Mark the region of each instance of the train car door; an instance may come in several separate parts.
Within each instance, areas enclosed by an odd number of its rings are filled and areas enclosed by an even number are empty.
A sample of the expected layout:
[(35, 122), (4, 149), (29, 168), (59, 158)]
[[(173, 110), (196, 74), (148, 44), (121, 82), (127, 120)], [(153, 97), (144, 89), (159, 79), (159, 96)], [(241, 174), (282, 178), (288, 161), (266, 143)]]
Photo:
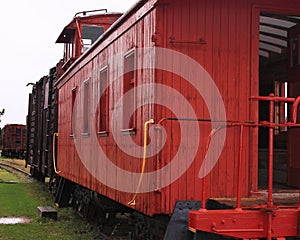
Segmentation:
[[(300, 96), (300, 44), (300, 24), (298, 24), (292, 28), (288, 32), (289, 56), (288, 74), (289, 94), (290, 97), (296, 97)], [(288, 162), (287, 171), (288, 169), (287, 175), (288, 185), (296, 187), (300, 187), (300, 147), (299, 143), (300, 137), (300, 128), (292, 128), (288, 130)], [(298, 108), (298, 116), (297, 123), (300, 123), (300, 118), (299, 116), (300, 112)]]
[[(259, 95), (264, 96), (268, 96), (271, 92), (280, 97), (295, 97), (300, 96), (300, 48), (299, 44), (300, 26), (300, 17), (291, 15), (268, 12), (261, 12), (260, 17), (259, 48)], [(273, 168), (273, 190), (300, 187), (300, 147), (298, 145), (300, 134), (300, 128), (276, 127), (274, 130), (274, 146), (273, 157), (274, 161)], [(258, 134), (258, 189), (266, 189), (268, 185), (268, 150), (269, 144), (268, 133), (268, 128), (260, 127)], [(274, 117), (273, 121), (276, 123), (282, 123), (286, 121), (290, 121), (290, 104), (276, 102), (274, 110)], [(259, 101), (259, 121), (269, 121), (269, 103), (266, 101)], [(300, 116), (298, 121), (300, 124)]]

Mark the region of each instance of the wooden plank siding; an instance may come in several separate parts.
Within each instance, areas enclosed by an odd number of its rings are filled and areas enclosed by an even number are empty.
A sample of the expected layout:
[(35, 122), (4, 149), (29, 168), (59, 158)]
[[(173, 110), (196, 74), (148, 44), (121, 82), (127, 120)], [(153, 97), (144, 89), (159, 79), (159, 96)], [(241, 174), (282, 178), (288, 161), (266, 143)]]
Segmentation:
[[(72, 89), (81, 87), (84, 80), (90, 79), (90, 93), (93, 98), (99, 98), (99, 72), (103, 67), (108, 66), (108, 80), (111, 84), (109, 88), (109, 120), (111, 120), (111, 113), (116, 110), (118, 102), (122, 96), (123, 86), (122, 78), (112, 82), (118, 75), (118, 71), (123, 71), (122, 63), (111, 64), (109, 60), (114, 55), (127, 52), (135, 48), (139, 48), (156, 46), (170, 49), (185, 54), (200, 63), (214, 80), (222, 97), (225, 107), (227, 120), (258, 121), (258, 104), (250, 102), (249, 97), (258, 94), (258, 69), (259, 15), (262, 10), (279, 13), (294, 13), (299, 15), (300, 2), (293, 0), (282, 1), (278, 0), (247, 0), (243, 1), (237, 0), (163, 0), (141, 1), (137, 9), (133, 9), (123, 20), (87, 53), (83, 55), (57, 83), (59, 90), (59, 129), (58, 168), (62, 176), (126, 205), (134, 194), (116, 191), (117, 186), (111, 188), (100, 182), (91, 175), (80, 161), (74, 146), (71, 129)], [(172, 213), (176, 200), (201, 199), (202, 180), (197, 177), (205, 155), (205, 148), (211, 129), (211, 123), (198, 123), (201, 136), (198, 151), (193, 163), (181, 177), (170, 185), (155, 192), (138, 194), (135, 209), (146, 214), (152, 215), (161, 213), (168, 214)], [(216, 165), (207, 177), (207, 197), (234, 197), (236, 190), (236, 164), (239, 148), (239, 128), (228, 128), (224, 148)], [(185, 79), (175, 74), (160, 70), (143, 69), (153, 59), (139, 58), (137, 63), (135, 86), (150, 83), (159, 83), (172, 87), (185, 96), (193, 107), (198, 118), (210, 119), (208, 110), (202, 98)], [(142, 160), (125, 154), (117, 145), (111, 134), (112, 128), (121, 130), (121, 111), (118, 111), (115, 122), (108, 124), (108, 136), (98, 136), (98, 143), (92, 143), (88, 137), (74, 136), (81, 145), (91, 145), (97, 148), (99, 143), (110, 160), (119, 167), (134, 172), (140, 172)], [(246, 196), (257, 187), (257, 141), (258, 132), (253, 129), (246, 129), (244, 133), (242, 195)], [(151, 104), (140, 107), (136, 112), (136, 133), (132, 135), (119, 134), (121, 145), (128, 148), (128, 139), (132, 138), (138, 145), (143, 146), (143, 123), (153, 117), (156, 122), (166, 117), (175, 117), (171, 110), (181, 105), (179, 99), (166, 99), (171, 109)], [(168, 139), (162, 151), (152, 158), (147, 159), (146, 172), (153, 171), (170, 163), (177, 151), (180, 144), (180, 129), (177, 121), (164, 121), (163, 125), (168, 135)], [(156, 92), (150, 87), (134, 97), (143, 103), (152, 98), (164, 96), (164, 92)], [(177, 40), (190, 41), (204, 40), (202, 44), (175, 44), (169, 41), (173, 38)], [(108, 170), (108, 166), (99, 166), (95, 161), (93, 170), (97, 174)], [(170, 180), (172, 171), (178, 173), (183, 165), (171, 170), (164, 176), (157, 177)], [(116, 179), (122, 181), (116, 173), (107, 174), (107, 181)], [(192, 128), (184, 133), (192, 139), (196, 134)], [(91, 106), (90, 116), (95, 116), (97, 107)], [(176, 66), (173, 59), (167, 58), (163, 60)], [(188, 154), (190, 142), (186, 142), (185, 150)], [(132, 190), (134, 193), (136, 186), (133, 182)], [(211, 93), (211, 102), (216, 101)], [(89, 126), (91, 131), (95, 131), (94, 126)], [(183, 108), (182, 116), (188, 112)], [(180, 66), (183, 70), (190, 66)], [(76, 119), (80, 124), (84, 119)], [(207, 93), (214, 90), (206, 88)], [(84, 152), (87, 156), (94, 153)], [(132, 152), (138, 152), (133, 147)], [(190, 75), (194, 74), (191, 68)]]
[[(239, 12), (239, 8), (232, 8), (233, 4), (237, 5), (239, 1), (191, 1), (168, 1), (161, 12), (167, 14), (165, 22), (160, 21), (159, 32), (163, 34), (164, 44), (167, 48), (183, 53), (199, 62), (208, 72), (216, 82), (226, 107), (227, 119), (234, 120), (245, 120), (249, 119), (249, 105), (248, 101), (250, 85), (250, 77), (249, 64), (250, 60), (240, 55), (250, 56), (249, 37), (251, 32), (250, 25), (250, 12), (246, 15)], [(238, 145), (235, 140), (239, 138), (239, 129), (233, 128), (227, 130), (227, 138), (223, 152), (217, 164), (207, 179), (207, 193), (209, 197), (216, 196), (222, 197), (229, 196), (234, 196), (236, 189), (233, 185), (236, 181), (236, 168), (235, 164), (238, 154)], [(199, 123), (201, 135), (198, 153), (191, 167), (182, 177), (164, 190), (162, 199), (166, 201), (165, 212), (172, 212), (175, 201), (179, 199), (201, 199), (202, 183), (198, 176), (199, 170), (205, 154), (205, 147), (211, 128), (209, 123)], [(176, 89), (188, 98), (190, 103), (196, 111), (198, 118), (208, 119), (210, 117), (204, 102), (184, 80), (175, 75), (169, 76), (163, 74), (156, 79)], [(179, 130), (174, 123), (165, 123), (170, 125), (172, 134), (170, 138), (173, 142), (168, 142), (165, 148), (169, 148), (169, 152), (164, 151), (162, 158), (166, 160), (165, 165), (171, 159), (179, 145), (178, 141), (180, 137)], [(179, 41), (194, 41), (204, 38), (206, 44), (173, 44), (169, 42), (170, 36)], [(247, 194), (249, 190), (248, 186), (248, 160), (244, 166), (244, 184), (243, 195)], [(174, 108), (182, 103), (173, 101)], [(192, 136), (193, 130), (185, 134)], [(242, 14), (246, 20), (241, 22)], [(249, 154), (245, 149), (244, 156)], [(240, 34), (244, 39), (240, 42)], [(164, 114), (161, 118), (170, 116)], [(244, 109), (240, 113), (237, 109)], [(237, 34), (229, 34), (230, 31)], [(201, 75), (198, 80), (201, 81)]]
[[(299, 15), (299, 3), (290, 0), (286, 5), (279, 1), (238, 1), (234, 0), (222, 1), (165, 1), (165, 11), (161, 10), (166, 16), (167, 22), (160, 21), (159, 30), (163, 35), (164, 42), (162, 46), (181, 52), (198, 61), (208, 72), (212, 77), (217, 85), (225, 104), (227, 119), (243, 121), (251, 120), (258, 121), (258, 108), (257, 104), (249, 101), (250, 96), (258, 95), (258, 70), (259, 18), (261, 10), (277, 13)], [(239, 148), (239, 128), (228, 128), (225, 146), (217, 164), (207, 178), (207, 197), (235, 197), (237, 178), (236, 171), (236, 164)], [(164, 211), (171, 212), (176, 200), (181, 199), (201, 199), (201, 180), (197, 177), (204, 154), (203, 150), (210, 130), (202, 124), (198, 125), (201, 130), (201, 138), (199, 150), (193, 164), (181, 178), (163, 191), (163, 200), (167, 202)], [(257, 144), (257, 133), (255, 129), (247, 129), (244, 134), (244, 138), (242, 179), (243, 185), (242, 194), (246, 196), (252, 191), (257, 191)], [(184, 94), (189, 91), (185, 81), (175, 76), (166, 77), (163, 73), (157, 80), (174, 87)], [(168, 160), (172, 159), (173, 148), (179, 135), (179, 128), (173, 127), (171, 122), (172, 142), (168, 142), (170, 150), (163, 153), (163, 158)], [(195, 41), (202, 37), (206, 40), (204, 45), (183, 44), (177, 45), (169, 42), (170, 37), (185, 41)], [(210, 118), (204, 105), (203, 110), (196, 113), (198, 118)], [(200, 105), (198, 100), (190, 102), (195, 109)], [(171, 117), (165, 114), (161, 117)], [(174, 101), (174, 105), (179, 104)], [(197, 14), (193, 15), (194, 10)]]
[[(149, 12), (140, 21), (136, 21), (138, 14), (131, 17), (125, 24), (120, 27), (119, 33), (113, 36), (109, 36), (109, 40), (101, 42), (99, 46), (91, 52), (89, 56), (84, 57), (76, 67), (63, 76), (58, 84), (59, 90), (59, 128), (58, 167), (60, 174), (70, 180), (80, 184), (85, 187), (89, 188), (125, 205), (131, 200), (134, 194), (121, 192), (114, 190), (121, 186), (116, 186), (111, 188), (101, 183), (89, 173), (80, 160), (76, 152), (71, 134), (71, 108), (72, 102), (71, 95), (72, 89), (77, 88), (79, 93), (82, 85), (85, 80), (89, 79), (90, 83), (89, 90), (92, 98), (99, 99), (99, 73), (102, 68), (108, 66), (108, 79), (111, 84), (109, 88), (109, 114), (116, 109), (118, 101), (121, 99), (123, 86), (122, 78), (115, 80), (123, 71), (123, 63), (110, 64), (110, 61), (113, 56), (121, 53), (124, 55), (128, 52), (138, 48), (147, 47), (151, 47), (153, 43), (151, 38), (156, 26), (155, 21), (156, 17), (155, 10), (148, 7)], [(138, 145), (143, 146), (143, 123), (154, 116), (154, 108), (150, 105), (137, 108), (136, 119), (136, 133), (133, 135), (123, 134), (119, 131), (122, 129), (120, 111), (117, 111), (116, 119), (121, 121), (113, 123), (109, 122), (108, 136), (98, 136), (98, 143), (91, 143), (89, 137), (75, 136), (76, 141), (83, 146), (92, 145), (96, 149), (99, 143), (109, 159), (118, 167), (135, 172), (140, 172), (141, 166), (141, 160), (122, 153), (122, 151), (117, 145), (111, 133), (113, 128), (120, 132), (119, 136), (122, 147), (128, 147), (128, 139), (132, 138)], [(141, 61), (136, 61), (139, 69), (135, 71), (136, 77), (135, 85), (137, 86), (154, 81), (154, 71), (145, 69), (143, 66), (149, 66), (151, 59), (141, 59)], [(154, 212), (156, 207), (152, 202), (154, 193), (150, 193), (138, 196), (136, 208), (149, 213)], [(145, 89), (144, 92), (140, 92), (138, 96), (142, 103), (153, 97), (153, 89)], [(120, 176), (113, 172), (107, 175), (107, 181), (114, 180), (118, 183), (123, 182)], [(97, 175), (106, 170), (106, 166), (99, 166), (96, 162), (94, 165), (94, 173)], [(96, 116), (96, 107), (90, 101), (90, 117)], [(153, 161), (148, 161), (147, 171), (150, 169), (154, 170)], [(92, 159), (93, 151), (84, 153), (87, 157)], [(75, 122), (81, 124), (84, 120), (79, 118)], [(93, 126), (89, 126), (90, 131), (97, 131)], [(132, 192), (135, 191), (136, 186), (133, 182), (132, 187)], [(82, 102), (78, 103), (82, 106)]]

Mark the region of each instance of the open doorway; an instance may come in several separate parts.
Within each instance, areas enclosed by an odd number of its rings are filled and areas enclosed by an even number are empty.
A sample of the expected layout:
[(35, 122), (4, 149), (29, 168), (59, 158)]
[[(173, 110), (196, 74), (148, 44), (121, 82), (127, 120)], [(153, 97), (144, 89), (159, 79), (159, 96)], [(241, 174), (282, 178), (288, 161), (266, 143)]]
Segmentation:
[[(298, 80), (292, 79), (295, 74), (293, 69), (299, 65), (299, 54), (300, 16), (284, 15), (262, 12), (260, 16), (260, 31), (259, 35), (260, 39), (259, 52), (259, 96), (267, 96), (273, 92), (276, 96), (287, 97), (298, 97), (295, 95), (300, 95), (300, 74), (298, 74)], [(299, 162), (295, 158), (295, 148), (292, 142), (297, 141), (296, 135), (300, 136), (300, 129), (292, 129), (285, 127), (279, 127), (274, 129), (274, 169), (273, 182), (274, 189), (292, 189), (299, 186), (298, 177), (300, 173), (300, 148), (299, 151)], [(258, 158), (259, 164), (258, 181), (259, 189), (266, 189), (268, 184), (268, 128), (259, 128), (259, 147)], [(274, 111), (275, 116), (274, 123), (281, 123), (285, 121), (289, 121), (290, 113), (290, 106), (285, 103), (276, 103)], [(259, 106), (259, 121), (269, 121), (269, 102), (260, 101)], [(294, 82), (299, 82), (298, 86)], [(294, 91), (296, 87), (299, 91)]]

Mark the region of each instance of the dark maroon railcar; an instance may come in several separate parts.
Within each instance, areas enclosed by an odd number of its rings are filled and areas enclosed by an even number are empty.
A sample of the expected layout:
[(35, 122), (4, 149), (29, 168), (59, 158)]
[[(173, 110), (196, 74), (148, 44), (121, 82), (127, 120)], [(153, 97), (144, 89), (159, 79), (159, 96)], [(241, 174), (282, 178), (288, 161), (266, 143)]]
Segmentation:
[(3, 127), (1, 134), (2, 142), (2, 150), (1, 155), (4, 157), (9, 157), (24, 158), (24, 156), (26, 149), (26, 127), (25, 125), (17, 124), (8, 124)]
[(30, 165), (30, 171), (32, 176), (40, 180), (44, 181), (46, 177), (53, 178), (55, 174), (53, 170), (53, 133), (57, 132), (57, 92), (53, 85), (58, 75), (57, 69), (59, 69), (60, 63), (57, 66), (49, 70), (49, 75), (42, 77), (40, 80), (33, 84), (32, 91), (29, 96), (27, 120), (27, 143), (25, 160), (26, 158), (26, 164)]

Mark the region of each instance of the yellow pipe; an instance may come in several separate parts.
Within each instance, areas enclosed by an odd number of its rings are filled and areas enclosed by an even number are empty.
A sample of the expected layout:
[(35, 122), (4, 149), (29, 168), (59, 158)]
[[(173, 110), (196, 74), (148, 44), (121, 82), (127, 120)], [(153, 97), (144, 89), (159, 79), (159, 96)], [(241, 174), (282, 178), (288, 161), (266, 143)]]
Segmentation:
[(59, 134), (58, 133), (54, 133), (53, 136), (53, 154), (52, 152), (53, 156), (53, 164), (55, 173), (57, 174), (61, 173), (61, 171), (57, 171), (56, 165), (55, 152), (56, 148), (55, 150), (56, 141), (55, 141)]
[(127, 204), (132, 206), (136, 205), (136, 201), (135, 201), (140, 188), (143, 177), (145, 170), (146, 161), (147, 145), (147, 138), (148, 134), (147, 130), (148, 130), (147, 126), (154, 123), (154, 121), (155, 120), (151, 119), (150, 120), (145, 122), (144, 125), (144, 136), (143, 153), (143, 159), (141, 173), (137, 187), (134, 195), (132, 199)]

